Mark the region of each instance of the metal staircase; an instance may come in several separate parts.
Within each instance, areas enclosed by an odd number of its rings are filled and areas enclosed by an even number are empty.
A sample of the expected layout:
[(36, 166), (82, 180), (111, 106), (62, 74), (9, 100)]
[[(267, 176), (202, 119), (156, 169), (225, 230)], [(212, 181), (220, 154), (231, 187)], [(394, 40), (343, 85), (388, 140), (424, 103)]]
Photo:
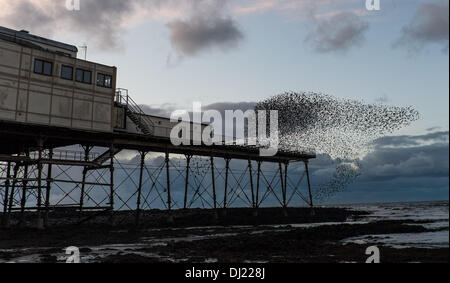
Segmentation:
[(124, 89), (116, 89), (116, 97), (115, 102), (119, 105), (125, 109), (125, 113), (127, 117), (131, 120), (144, 135), (152, 135), (153, 133), (154, 125), (152, 121), (143, 111), (138, 104), (134, 102), (128, 94), (128, 90)]
[(110, 156), (114, 156), (117, 154), (121, 151), (121, 149), (115, 148), (111, 149), (108, 150), (104, 153), (99, 156), (95, 159), (92, 161), (100, 166), (102, 165), (112, 157)]

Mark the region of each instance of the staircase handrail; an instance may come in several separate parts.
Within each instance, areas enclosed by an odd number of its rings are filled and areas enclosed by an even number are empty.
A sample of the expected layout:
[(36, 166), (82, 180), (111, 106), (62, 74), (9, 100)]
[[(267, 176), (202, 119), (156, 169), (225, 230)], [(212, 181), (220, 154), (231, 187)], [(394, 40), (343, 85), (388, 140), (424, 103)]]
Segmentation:
[(146, 114), (136, 102), (129, 96), (128, 91), (128, 90), (120, 88), (119, 87), (116, 91), (116, 97), (115, 99), (117, 103), (124, 106), (130, 111), (137, 115), (137, 117), (141, 123), (142, 123), (146, 126), (147, 126), (150, 133), (151, 135), (153, 132), (154, 126), (153, 122)]

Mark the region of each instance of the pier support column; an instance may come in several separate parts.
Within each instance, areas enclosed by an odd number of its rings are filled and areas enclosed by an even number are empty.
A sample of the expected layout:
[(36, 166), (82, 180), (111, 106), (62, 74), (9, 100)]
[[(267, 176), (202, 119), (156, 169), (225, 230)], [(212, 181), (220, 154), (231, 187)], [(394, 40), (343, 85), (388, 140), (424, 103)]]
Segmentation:
[(227, 201), (228, 189), (229, 173), (230, 165), (230, 161), (232, 161), (228, 158), (226, 158), (225, 161), (226, 162), (225, 175), (224, 193), (223, 211), (223, 216), (226, 216)]
[[(88, 170), (87, 166), (85, 166), (82, 173), (82, 177), (81, 190), (79, 207), (80, 217), (81, 218), (83, 214), (84, 201), (86, 182), (87, 168)], [(89, 146), (83, 146), (84, 150), (84, 161), (87, 162), (89, 161), (89, 155), (92, 148)]]
[(42, 160), (43, 144), (43, 140), (41, 137), (38, 142), (38, 156), (37, 167), (38, 171), (37, 190), (37, 211), (36, 228), (39, 229), (44, 229), (44, 224), (42, 216), (42, 175), (43, 167)]
[(305, 164), (305, 168), (307, 180), (308, 189), (310, 202), (311, 211), (311, 215), (315, 215), (314, 205), (313, 202), (313, 198), (311, 189), (310, 178), (308, 161), (305, 161), (304, 164)]
[[(283, 173), (283, 169), (281, 161), (279, 164), (279, 168), (280, 178), (282, 189), (282, 198), (283, 213), (287, 218), (287, 206), (286, 187), (286, 179)], [(286, 169), (287, 171), (287, 167), (286, 165)], [(285, 174), (287, 173), (286, 171)]]
[(113, 227), (114, 223), (114, 192), (115, 194), (114, 187), (114, 160), (115, 150), (114, 145), (111, 145), (110, 150), (110, 195), (110, 199), (109, 203), (110, 207), (110, 223)]
[[(28, 175), (29, 167), (28, 163), (25, 163), (24, 165), (24, 169), (22, 183), (22, 195), (20, 205), (20, 217), (19, 226), (22, 227), (25, 225), (25, 213), (26, 197), (28, 181)], [(28, 153), (27, 151), (26, 156), (29, 157), (29, 152)]]
[(3, 227), (7, 227), (7, 218), (9, 194), (9, 190), (11, 174), (11, 162), (10, 160), (7, 164), (6, 178), (5, 183), (5, 191), (3, 203), (3, 208), (2, 225)]
[(248, 163), (249, 176), (251, 191), (251, 195), (253, 214), (255, 216), (257, 216), (257, 207), (255, 197), (255, 191), (253, 177), (253, 173), (252, 162), (249, 158)]
[(285, 167), (284, 184), (284, 198), (283, 203), (284, 201), (285, 213), (284, 211), (285, 216), (288, 216), (287, 207), (288, 206), (287, 199), (287, 191), (288, 183), (287, 179), (288, 175), (288, 170), (289, 162), (285, 162)]
[(8, 207), (8, 212), (5, 226), (8, 227), (9, 227), (12, 210), (14, 199), (15, 189), (17, 184), (17, 180), (18, 172), (20, 167), (20, 163), (16, 163), (13, 170), (13, 180), (10, 193)]
[(214, 216), (215, 219), (218, 219), (217, 206), (216, 190), (215, 177), (215, 173), (214, 158), (212, 155), (210, 159), (211, 165), (211, 172), (213, 196), (213, 200)]
[(138, 227), (140, 223), (141, 205), (142, 185), (143, 183), (143, 173), (145, 165), (145, 158), (147, 153), (145, 152), (140, 152), (141, 159), (140, 164), (140, 168), (139, 181), (137, 197), (136, 212), (136, 220), (135, 224), (137, 228)]
[(260, 184), (261, 168), (262, 162), (260, 161), (258, 161), (257, 172), (256, 195), (255, 199), (256, 203), (254, 214), (254, 216), (258, 216), (259, 204), (259, 198)]
[(52, 179), (52, 163), (51, 163), (53, 159), (53, 149), (49, 149), (49, 157), (50, 163), (46, 166), (48, 166), (47, 171), (47, 176), (46, 180), (47, 184), (46, 189), (45, 206), (44, 223), (44, 227), (48, 227), (49, 226), (48, 221), (50, 206), (51, 187)]
[(170, 156), (169, 152), (166, 152), (165, 161), (166, 166), (166, 170), (167, 190), (167, 197), (168, 217), (168, 221), (169, 223), (173, 223), (174, 219), (173, 220), (172, 209), (172, 205), (170, 181)]
[(251, 194), (252, 208), (255, 208), (255, 196), (253, 180), (252, 164), (250, 158), (248, 161), (248, 167), (250, 183), (251, 190)]
[(186, 170), (185, 183), (184, 200), (184, 204), (183, 208), (186, 209), (187, 209), (187, 202), (188, 194), (189, 180), (190, 168), (190, 164), (192, 157), (192, 155), (186, 155)]

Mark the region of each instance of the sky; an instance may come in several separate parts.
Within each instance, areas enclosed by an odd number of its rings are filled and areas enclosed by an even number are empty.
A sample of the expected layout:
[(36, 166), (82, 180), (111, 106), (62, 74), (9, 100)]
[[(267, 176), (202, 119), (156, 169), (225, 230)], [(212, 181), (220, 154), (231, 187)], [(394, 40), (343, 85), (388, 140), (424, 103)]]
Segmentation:
[[(380, 10), (366, 10), (366, 0), (80, 0), (80, 10), (67, 10), (66, 0), (0, 0), (0, 25), (20, 29), (79, 46), (88, 45), (87, 60), (118, 67), (117, 87), (129, 89), (133, 99), (155, 113), (166, 114), (175, 109), (189, 109), (194, 101), (202, 102), (207, 108), (228, 106), (234, 108), (244, 104), (251, 104), (286, 91), (308, 91), (321, 92), (338, 97), (362, 100), (368, 103), (378, 102), (399, 106), (412, 106), (420, 112), (421, 119), (395, 134), (400, 139), (419, 141), (410, 144), (397, 143), (389, 148), (379, 147), (369, 156), (365, 158), (371, 171), (334, 199), (335, 202), (372, 200), (437, 199), (448, 199), (449, 57), (449, 0), (380, 0)], [(385, 178), (386, 170), (373, 171), (378, 166), (391, 166), (396, 175)], [(429, 138), (425, 144), (423, 136), (443, 135), (438, 139)], [(81, 48), (78, 57), (85, 58)], [(398, 155), (385, 152), (393, 149)]]

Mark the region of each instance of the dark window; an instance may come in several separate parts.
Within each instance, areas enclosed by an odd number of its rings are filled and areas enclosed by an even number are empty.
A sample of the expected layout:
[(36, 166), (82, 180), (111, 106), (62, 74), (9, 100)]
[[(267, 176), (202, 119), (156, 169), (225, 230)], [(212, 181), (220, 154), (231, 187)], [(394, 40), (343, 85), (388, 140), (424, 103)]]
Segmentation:
[(99, 73), (97, 75), (97, 85), (102, 87), (111, 88), (112, 88), (112, 76)]
[(97, 86), (100, 86), (104, 87), (105, 85), (105, 75), (104, 75), (100, 73), (98, 73), (97, 76)]
[(85, 83), (87, 84), (91, 84), (92, 82), (92, 72), (87, 70), (80, 69), (76, 69), (76, 81), (79, 82)]
[(36, 73), (42, 73), (43, 66), (43, 62), (40, 60), (35, 59), (37, 60), (35, 60), (34, 71)]
[(76, 72), (76, 81), (81, 82), (83, 82), (83, 70), (79, 69), (77, 69)]
[(84, 71), (83, 82), (89, 84), (91, 84), (92, 80), (91, 82), (92, 78), (92, 73), (89, 71)]
[(62, 65), (61, 70), (61, 78), (69, 80), (73, 80), (73, 68), (69, 66)]
[(44, 75), (51, 76), (52, 74), (52, 63), (50, 62), (45, 61), (37, 59), (35, 59), (34, 72), (38, 74), (42, 74)]

